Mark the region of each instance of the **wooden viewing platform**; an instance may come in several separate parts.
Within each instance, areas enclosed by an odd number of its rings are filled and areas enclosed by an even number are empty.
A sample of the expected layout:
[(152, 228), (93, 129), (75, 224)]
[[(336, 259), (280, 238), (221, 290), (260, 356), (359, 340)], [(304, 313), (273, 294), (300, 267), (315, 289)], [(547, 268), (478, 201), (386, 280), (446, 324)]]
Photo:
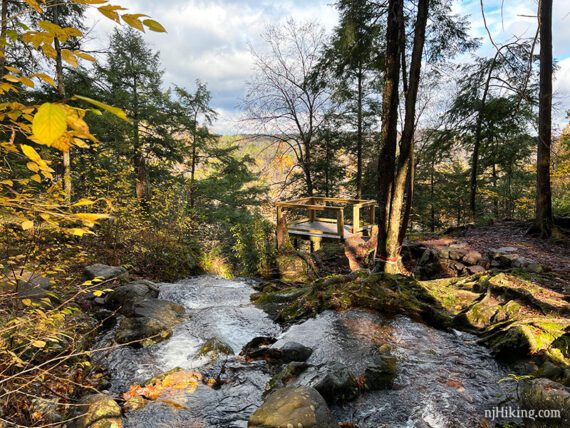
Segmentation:
[[(276, 202), (277, 214), (277, 225), (286, 224), (289, 235), (305, 238), (325, 238), (342, 240), (371, 231), (375, 223), (375, 215), (376, 201), (372, 200), (337, 198), (320, 197), (309, 197), (293, 200)], [(305, 214), (290, 220), (286, 218), (285, 210), (294, 211), (301, 211)], [(363, 208), (368, 210), (365, 216), (361, 216)], [(350, 210), (347, 218), (345, 210)]]

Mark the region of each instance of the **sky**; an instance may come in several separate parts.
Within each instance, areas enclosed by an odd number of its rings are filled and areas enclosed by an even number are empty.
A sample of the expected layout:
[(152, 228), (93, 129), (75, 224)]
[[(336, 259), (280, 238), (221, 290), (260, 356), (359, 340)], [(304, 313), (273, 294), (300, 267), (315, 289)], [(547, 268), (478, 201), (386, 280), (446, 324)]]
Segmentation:
[[(338, 20), (338, 15), (332, 4), (334, 0), (172, 0), (165, 1), (147, 0), (120, 0), (120, 4), (129, 9), (129, 13), (144, 13), (159, 21), (167, 30), (168, 34), (147, 32), (145, 38), (153, 49), (160, 51), (166, 85), (174, 84), (192, 89), (197, 78), (206, 82), (212, 94), (212, 106), (220, 114), (213, 131), (223, 134), (239, 133), (241, 129), (239, 104), (245, 93), (246, 83), (255, 72), (250, 47), (259, 47), (262, 42), (260, 35), (268, 24), (275, 24), (291, 17), (300, 21), (313, 21), (324, 27), (328, 31), (332, 31)], [(485, 12), (489, 29), (497, 45), (516, 36), (529, 37), (534, 35), (536, 27), (536, 0), (484, 0)], [(570, 109), (570, 0), (554, 0), (553, 27), (553, 50), (559, 66), (554, 85), (556, 107), (554, 125), (561, 126), (566, 121), (565, 111)], [(476, 54), (489, 56), (495, 53), (488, 39), (481, 15), (480, 0), (455, 0), (454, 13), (469, 16), (472, 36), (482, 37), (482, 46)], [(88, 15), (94, 26), (92, 36), (96, 39), (92, 42), (104, 47), (115, 24), (91, 8)]]

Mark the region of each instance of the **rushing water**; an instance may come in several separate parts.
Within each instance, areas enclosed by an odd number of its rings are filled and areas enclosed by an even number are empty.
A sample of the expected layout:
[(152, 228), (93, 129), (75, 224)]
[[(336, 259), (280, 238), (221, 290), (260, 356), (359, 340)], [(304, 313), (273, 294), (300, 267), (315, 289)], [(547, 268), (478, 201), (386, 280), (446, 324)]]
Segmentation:
[[(379, 345), (389, 345), (398, 361), (398, 371), (393, 389), (364, 393), (354, 401), (331, 408), (338, 421), (353, 422), (361, 428), (392, 427), (477, 427), (486, 410), (512, 395), (510, 384), (498, 382), (507, 374), (482, 346), (476, 345), (474, 336), (457, 332), (450, 333), (437, 330), (403, 317), (389, 319), (367, 311), (356, 309), (340, 313), (328, 311), (284, 331), (262, 311), (251, 304), (249, 298), (253, 290), (247, 281), (227, 280), (206, 276), (202, 276), (170, 284), (162, 284), (159, 297), (182, 304), (187, 308), (188, 318), (177, 327), (169, 340), (145, 349), (121, 348), (109, 352), (102, 358), (111, 375), (111, 392), (117, 394), (126, 390), (129, 386), (176, 367), (208, 372), (218, 371), (223, 364), (225, 376), (231, 381), (216, 390), (201, 384), (195, 392), (180, 392), (176, 406), (160, 401), (152, 402), (142, 409), (128, 412), (124, 423), (129, 427), (245, 427), (249, 416), (262, 402), (262, 395), (271, 375), (265, 362), (245, 362), (237, 356), (244, 345), (256, 336), (274, 336), (279, 339), (273, 346), (278, 347), (290, 340), (312, 347), (314, 351), (308, 362), (315, 366), (331, 361), (344, 362), (358, 377), (373, 359)], [(236, 354), (217, 362), (196, 355), (201, 344), (214, 336), (231, 346)], [(310, 369), (295, 381), (300, 384), (308, 383)], [(113, 337), (111, 331), (103, 341)]]

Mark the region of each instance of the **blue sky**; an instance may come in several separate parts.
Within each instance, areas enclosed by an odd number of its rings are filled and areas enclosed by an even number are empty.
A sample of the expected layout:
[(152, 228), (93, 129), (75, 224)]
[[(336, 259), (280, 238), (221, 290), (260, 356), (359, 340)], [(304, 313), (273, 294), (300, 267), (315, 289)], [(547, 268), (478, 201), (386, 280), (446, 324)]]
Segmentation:
[[(292, 17), (298, 20), (309, 20), (317, 22), (329, 31), (335, 26), (338, 17), (331, 0), (173, 0), (166, 1), (140, 0), (123, 0), (119, 3), (131, 11), (149, 14), (162, 23), (168, 30), (168, 34), (149, 33), (145, 36), (152, 47), (160, 51), (164, 67), (166, 84), (175, 84), (192, 88), (195, 80), (200, 79), (208, 84), (213, 96), (213, 107), (221, 114), (214, 130), (221, 133), (234, 133), (239, 131), (239, 103), (244, 94), (245, 83), (253, 74), (253, 62), (249, 46), (259, 46), (260, 36), (266, 25)], [(504, 7), (501, 0), (484, 0), (486, 17), (491, 32), (497, 44), (516, 36), (533, 36), (536, 26), (536, 0), (504, 0)], [(570, 102), (566, 101), (570, 92), (570, 0), (555, 0), (553, 26), (555, 56), (559, 61), (560, 67), (555, 84), (559, 112), (555, 121), (561, 123), (564, 119), (562, 112), (570, 108)], [(454, 11), (459, 14), (470, 16), (472, 36), (484, 37), (483, 46), (478, 53), (482, 55), (491, 55), (494, 51), (487, 38), (481, 15), (480, 0), (455, 0)], [(88, 14), (95, 26), (96, 43), (104, 43), (114, 25), (92, 9)]]

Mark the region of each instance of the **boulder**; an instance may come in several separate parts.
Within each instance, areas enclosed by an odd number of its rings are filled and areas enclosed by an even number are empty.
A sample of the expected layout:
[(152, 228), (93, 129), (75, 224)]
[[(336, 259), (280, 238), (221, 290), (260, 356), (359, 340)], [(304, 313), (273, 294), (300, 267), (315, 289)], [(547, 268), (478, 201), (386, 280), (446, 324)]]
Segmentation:
[(396, 375), (397, 367), (397, 359), (390, 355), (381, 355), (375, 359), (375, 362), (366, 368), (364, 374), (365, 388), (372, 391), (391, 388)]
[(117, 402), (107, 395), (100, 393), (86, 396), (80, 400), (73, 416), (77, 419), (72, 420), (66, 425), (70, 428), (122, 428), (123, 424), (121, 414), (121, 409)]
[(456, 322), (462, 325), (479, 329), (483, 329), (492, 323), (492, 320), (499, 308), (499, 306), (496, 301), (492, 298), (490, 293), (487, 293), (484, 298), (476, 302), (456, 317)]
[(492, 321), (493, 323), (504, 322), (504, 321), (516, 319), (521, 309), (521, 305), (514, 300), (510, 300), (505, 304), (498, 308), (496, 313), (494, 315)]
[(514, 267), (514, 265), (519, 258), (519, 254), (501, 254), (494, 260), (496, 260), (501, 268), (509, 268)]
[(329, 362), (320, 367), (316, 376), (311, 380), (310, 385), (316, 389), (323, 397), (328, 402), (336, 402), (349, 401), (356, 398), (359, 393), (359, 388), (354, 374), (349, 370), (347, 366), (339, 362)]
[(213, 359), (217, 359), (221, 355), (233, 355), (234, 351), (232, 347), (226, 343), (215, 337), (214, 337), (207, 340), (200, 348), (198, 352), (198, 356), (210, 355)]
[(309, 359), (313, 352), (313, 349), (296, 342), (286, 342), (279, 350), (281, 353), (281, 360), (285, 362), (303, 362)]
[(172, 335), (172, 329), (164, 323), (156, 319), (144, 317), (138, 317), (136, 318), (124, 318), (119, 324), (115, 333), (115, 341), (121, 344), (133, 342), (133, 346), (139, 346), (146, 347), (162, 341), (168, 338)]
[(279, 351), (275, 348), (270, 347), (278, 340), (273, 337), (260, 336), (253, 339), (245, 345), (239, 355), (252, 359), (270, 359), (272, 355)]
[(151, 298), (147, 298), (142, 300), (134, 302), (130, 315), (137, 317), (148, 318), (157, 320), (170, 327), (174, 327), (182, 321), (185, 313), (185, 309), (182, 305), (169, 301)]
[(102, 330), (108, 330), (114, 327), (117, 321), (116, 316), (114, 312), (107, 309), (100, 309), (93, 313), (93, 317), (99, 322), (99, 328)]
[(476, 251), (469, 251), (468, 253), (463, 256), (462, 260), (464, 264), (469, 265), (476, 265), (481, 261), (482, 257), (481, 253), (480, 253)]
[(248, 423), (248, 428), (281, 428), (292, 427), (296, 428), (300, 427), (307, 428), (338, 428), (338, 424), (334, 419), (331, 414), (324, 399), (315, 389), (307, 387), (288, 387), (277, 390), (269, 395), (265, 401), (250, 417)]
[(285, 282), (294, 283), (300, 283), (311, 282), (317, 278), (317, 268), (308, 255), (302, 255), (301, 253), (290, 251), (292, 252), (282, 253), (276, 257), (276, 264), (280, 279)]
[(463, 258), (466, 254), (465, 250), (461, 249), (450, 249), (448, 258), (452, 260), (458, 261), (463, 259)]
[(523, 380), (520, 386), (520, 400), (521, 408), (537, 412), (539, 409), (543, 411), (548, 410), (560, 412), (560, 417), (542, 418), (535, 417), (537, 419), (525, 418), (525, 427), (566, 427), (570, 426), (570, 389), (558, 383), (548, 379), (542, 378)]
[(486, 270), (483, 266), (479, 265), (475, 265), (471, 266), (467, 266), (466, 268), (466, 272), (467, 270), (468, 274), (473, 275), (473, 274), (485, 272)]
[(89, 266), (85, 267), (85, 274), (90, 280), (98, 277), (103, 279), (101, 280), (106, 280), (117, 277), (126, 277), (128, 274), (126, 269), (122, 267), (118, 266), (111, 266), (97, 263)]
[(106, 296), (105, 303), (108, 308), (113, 310), (123, 308), (127, 311), (132, 311), (132, 305), (137, 301), (149, 297), (158, 297), (158, 292), (150, 288), (145, 282), (135, 282), (120, 286), (115, 289)]

